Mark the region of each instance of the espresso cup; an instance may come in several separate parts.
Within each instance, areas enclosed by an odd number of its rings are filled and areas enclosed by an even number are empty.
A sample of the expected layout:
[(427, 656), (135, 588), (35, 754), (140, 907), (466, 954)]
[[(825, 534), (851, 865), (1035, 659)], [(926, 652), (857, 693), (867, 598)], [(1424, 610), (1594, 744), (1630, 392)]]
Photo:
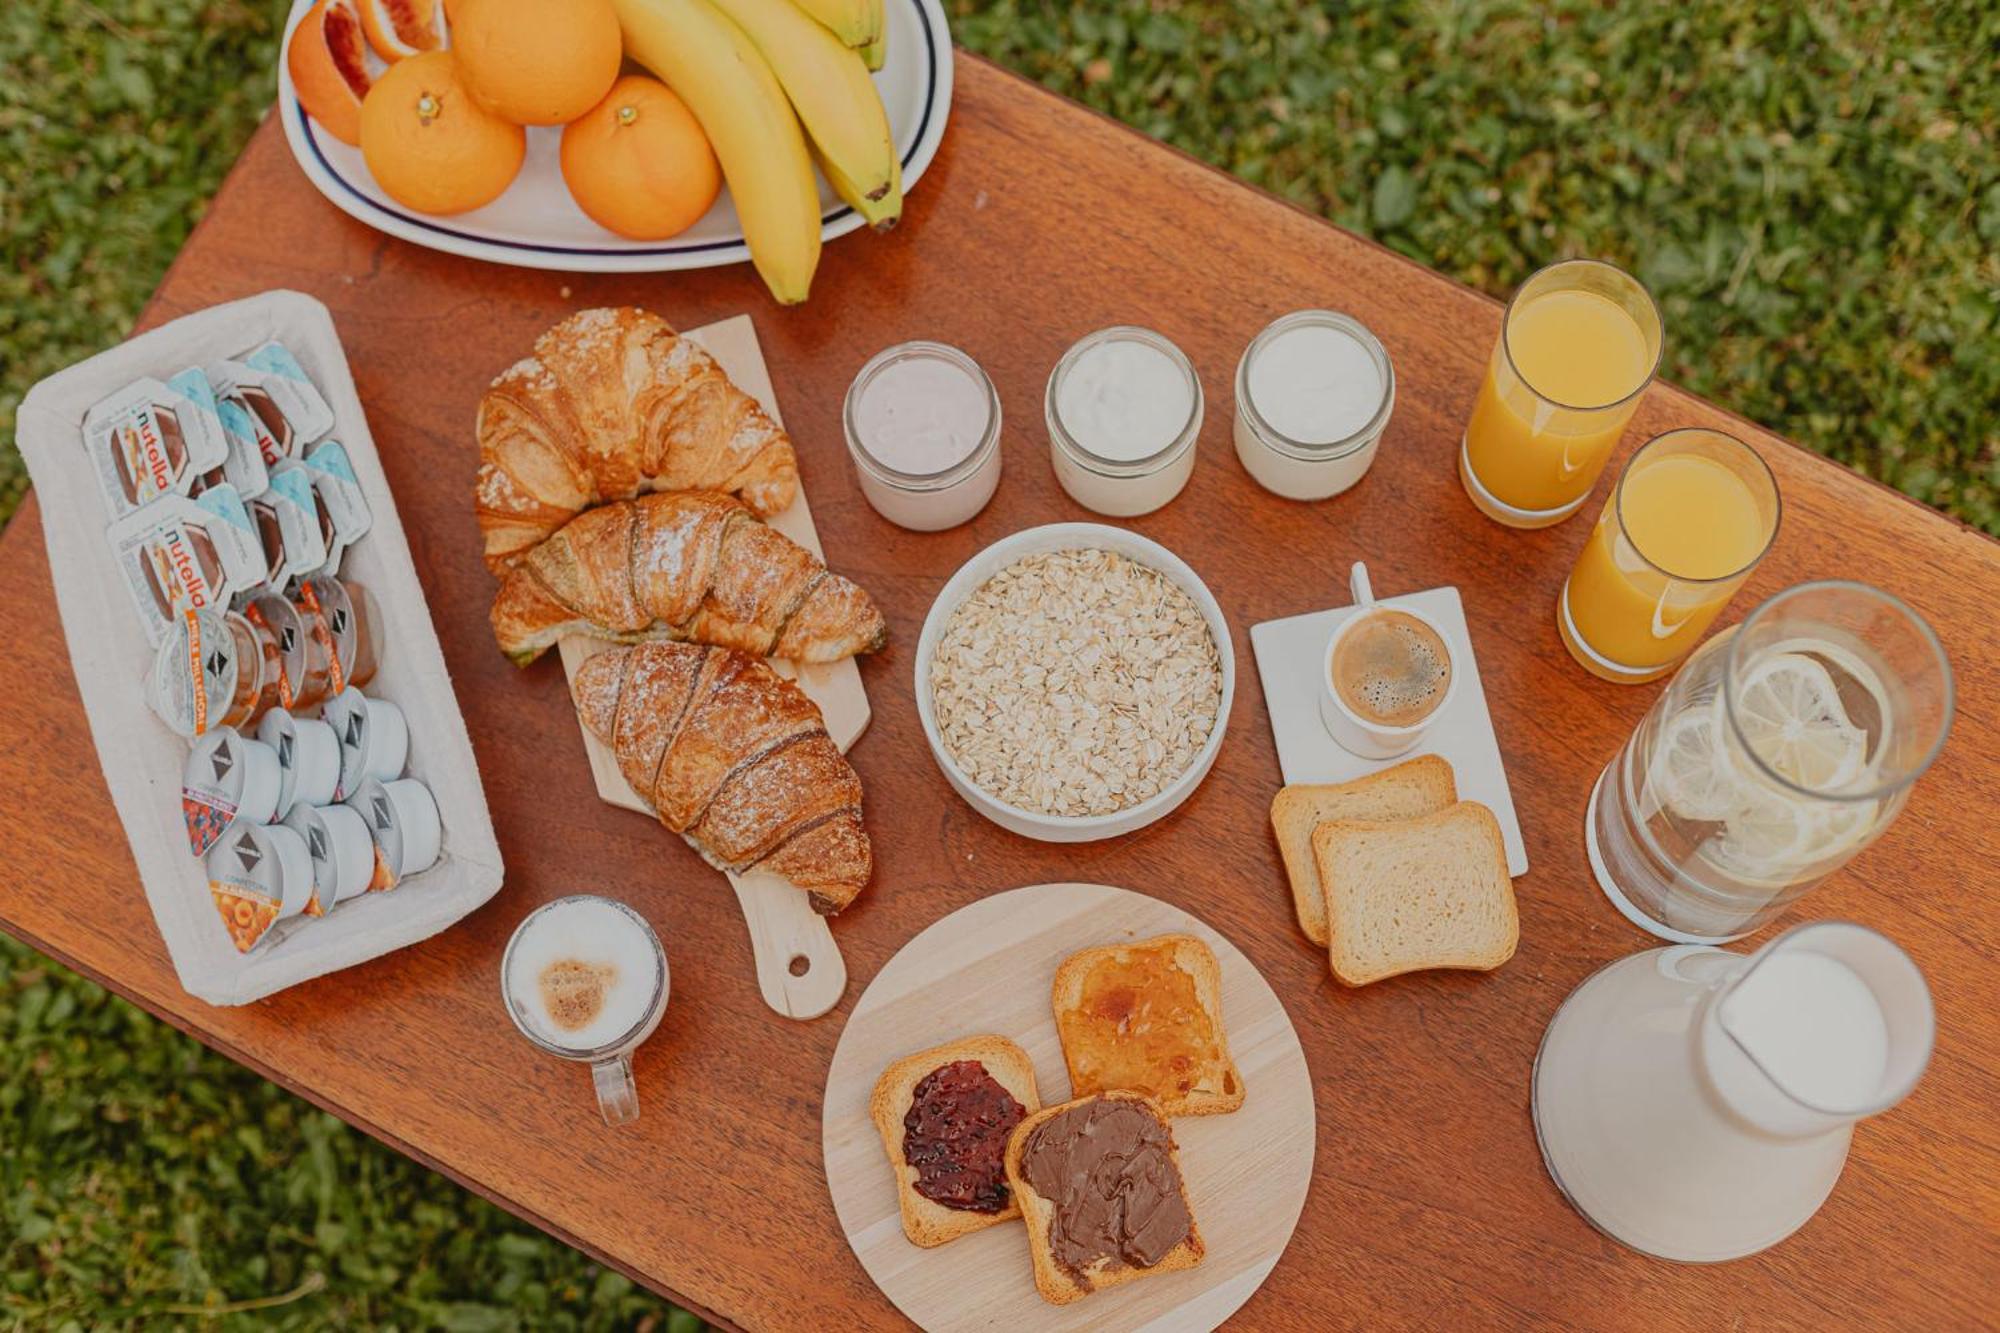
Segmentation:
[(631, 1055), (658, 1027), (668, 1001), (669, 975), (665, 953), (655, 932), (638, 912), (619, 901), (594, 895), (574, 895), (549, 902), (525, 917), (508, 942), (501, 968), (502, 1001), (520, 1033), (535, 1046), (561, 1058), (590, 1065), (601, 1114), (608, 1125), (627, 1124), (639, 1115)]
[[(1429, 615), (1408, 606), (1382, 606), (1376, 601), (1365, 565), (1356, 561), (1350, 574), (1350, 587), (1356, 610), (1333, 629), (1324, 652), (1319, 678), (1319, 712), (1327, 731), (1338, 744), (1361, 758), (1390, 759), (1410, 751), (1451, 704), (1458, 687), (1459, 673), (1445, 628)], [(1445, 657), (1446, 679), (1443, 691), (1422, 715), (1403, 725), (1392, 725), (1378, 717), (1365, 715), (1344, 699), (1335, 682), (1335, 666), (1341, 645), (1373, 619), (1390, 615), (1408, 617), (1433, 634)]]

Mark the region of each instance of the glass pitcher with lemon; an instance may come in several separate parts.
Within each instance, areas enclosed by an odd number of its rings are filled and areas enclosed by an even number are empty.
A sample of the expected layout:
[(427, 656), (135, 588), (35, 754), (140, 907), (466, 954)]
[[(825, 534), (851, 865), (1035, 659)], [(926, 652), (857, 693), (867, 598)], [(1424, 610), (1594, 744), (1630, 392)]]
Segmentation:
[(1913, 784), (1942, 750), (1955, 708), (1953, 675), (1938, 638), (1924, 619), (1898, 599), (1863, 583), (1830, 581), (1797, 585), (1764, 602), (1742, 623), (1696, 649), (1598, 780), (1586, 816), (1586, 846), (1600, 888), (1629, 920), (1658, 936), (1683, 944), (1721, 944), (1752, 933), (1875, 840), (1903, 808)]

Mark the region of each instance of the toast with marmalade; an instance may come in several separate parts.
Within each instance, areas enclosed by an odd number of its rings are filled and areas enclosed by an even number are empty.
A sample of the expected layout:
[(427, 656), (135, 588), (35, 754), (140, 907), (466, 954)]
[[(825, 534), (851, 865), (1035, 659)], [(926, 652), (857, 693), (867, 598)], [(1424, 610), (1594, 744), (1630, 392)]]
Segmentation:
[(1173, 934), (1131, 944), (1091, 948), (1068, 957), (1055, 973), (1052, 1002), (1073, 1096), (1129, 1089), (1154, 1098), (1169, 1116), (1222, 1114), (1236, 1110), (1244, 1102), (1245, 1088), (1230, 1056), (1221, 1013), (1220, 968), (1209, 946), (1193, 935)]

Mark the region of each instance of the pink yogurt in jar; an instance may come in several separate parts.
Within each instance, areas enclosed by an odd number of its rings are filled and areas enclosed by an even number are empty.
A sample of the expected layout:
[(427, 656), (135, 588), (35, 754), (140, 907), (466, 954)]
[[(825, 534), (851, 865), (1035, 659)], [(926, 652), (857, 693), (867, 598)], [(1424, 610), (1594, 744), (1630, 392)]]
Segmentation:
[(999, 481), (1001, 408), (992, 384), (978, 364), (958, 349), (939, 343), (917, 341), (886, 348), (866, 364), (850, 386), (843, 409), (846, 439), (864, 495), (884, 519), (919, 532), (945, 529), (968, 521), (988, 503)]

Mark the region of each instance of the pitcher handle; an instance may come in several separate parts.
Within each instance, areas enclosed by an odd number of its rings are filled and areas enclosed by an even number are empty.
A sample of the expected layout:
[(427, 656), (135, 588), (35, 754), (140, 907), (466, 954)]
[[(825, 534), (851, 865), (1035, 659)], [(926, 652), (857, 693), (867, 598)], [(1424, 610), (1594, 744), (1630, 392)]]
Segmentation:
[(616, 1126), (629, 1123), (639, 1116), (639, 1107), (629, 1054), (620, 1054), (591, 1063), (593, 1080), (601, 1112), (607, 1125)]
[(1659, 962), (1660, 970), (1672, 979), (1700, 987), (1714, 986), (1735, 976), (1750, 960), (1745, 956), (1708, 945), (1678, 945), (1663, 950)]

